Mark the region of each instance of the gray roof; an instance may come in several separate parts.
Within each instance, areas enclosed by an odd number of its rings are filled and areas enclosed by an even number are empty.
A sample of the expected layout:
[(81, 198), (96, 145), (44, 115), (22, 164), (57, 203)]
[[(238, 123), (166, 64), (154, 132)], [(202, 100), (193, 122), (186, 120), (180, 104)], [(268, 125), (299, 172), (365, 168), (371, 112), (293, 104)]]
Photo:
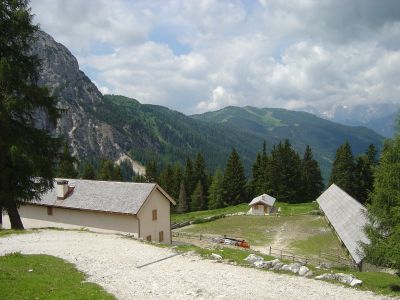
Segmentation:
[(171, 198), (155, 183), (139, 183), (123, 182), (101, 181), (88, 180), (70, 179), (64, 179), (69, 181), (69, 186), (75, 187), (72, 193), (64, 200), (57, 200), (56, 187), (56, 182), (54, 188), (42, 196), (41, 201), (34, 204), (86, 210), (102, 211), (116, 213), (133, 214), (137, 214), (142, 205), (154, 189), (159, 189), (166, 197), (170, 201), (175, 204)]
[(253, 199), (249, 204), (249, 206), (254, 205), (259, 203), (263, 203), (264, 204), (272, 207), (274, 204), (276, 200), (274, 197), (270, 196), (267, 194), (263, 194)]
[(362, 261), (364, 255), (360, 246), (360, 242), (369, 243), (369, 241), (362, 228), (367, 224), (366, 208), (336, 185), (332, 184), (317, 200), (318, 204), (325, 214), (331, 224), (334, 228), (339, 237), (345, 245), (354, 261), (358, 264)]

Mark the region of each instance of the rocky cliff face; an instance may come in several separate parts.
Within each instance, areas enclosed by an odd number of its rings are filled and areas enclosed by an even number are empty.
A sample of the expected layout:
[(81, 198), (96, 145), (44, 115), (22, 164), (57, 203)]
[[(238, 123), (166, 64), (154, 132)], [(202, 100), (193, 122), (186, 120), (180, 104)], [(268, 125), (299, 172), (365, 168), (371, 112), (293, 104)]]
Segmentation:
[[(108, 124), (97, 119), (90, 111), (96, 111), (96, 107), (102, 103), (102, 95), (97, 88), (83, 72), (79, 70), (78, 62), (68, 49), (61, 44), (56, 42), (51, 36), (41, 31), (37, 32), (37, 40), (32, 47), (32, 52), (37, 55), (42, 61), (42, 67), (40, 73), (40, 79), (39, 83), (48, 87), (52, 95), (56, 97), (59, 106), (65, 110), (55, 129), (51, 129), (57, 134), (66, 138), (75, 156), (82, 160), (89, 158), (108, 158), (116, 161), (120, 161), (122, 156), (127, 158), (126, 153), (129, 149), (130, 141), (122, 134)], [(38, 119), (39, 125), (44, 128), (49, 128), (49, 124), (46, 119), (42, 114)], [(136, 164), (136, 171), (143, 172), (141, 166)]]

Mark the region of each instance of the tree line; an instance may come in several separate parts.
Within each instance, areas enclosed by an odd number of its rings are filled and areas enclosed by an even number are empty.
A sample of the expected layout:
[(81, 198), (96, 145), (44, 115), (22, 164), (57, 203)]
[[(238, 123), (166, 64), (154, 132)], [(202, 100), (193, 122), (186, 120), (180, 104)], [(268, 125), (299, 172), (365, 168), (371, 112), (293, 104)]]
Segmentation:
[(98, 164), (84, 163), (79, 173), (75, 168), (77, 161), (68, 152), (68, 147), (65, 143), (63, 154), (57, 169), (57, 176), (67, 178), (75, 178), (105, 180), (145, 182), (156, 182), (177, 201), (176, 211), (181, 213), (191, 211), (220, 208), (250, 201), (253, 197), (266, 193), (276, 197), (279, 201), (291, 203), (314, 201), (324, 188), (323, 181), (318, 163), (313, 157), (312, 149), (308, 145), (302, 158), (294, 149), (287, 139), (272, 147), (272, 149), (268, 154), (265, 141), (253, 164), (251, 178), (247, 179), (239, 154), (234, 147), (227, 161), (224, 170), (217, 169), (212, 175), (206, 168), (206, 162), (203, 154), (199, 152), (194, 158), (187, 158), (184, 167), (180, 163), (168, 164), (160, 171), (156, 160), (147, 161), (145, 165), (146, 173), (142, 175), (136, 175), (122, 170), (130, 168), (122, 164), (118, 165), (109, 160), (103, 159)]

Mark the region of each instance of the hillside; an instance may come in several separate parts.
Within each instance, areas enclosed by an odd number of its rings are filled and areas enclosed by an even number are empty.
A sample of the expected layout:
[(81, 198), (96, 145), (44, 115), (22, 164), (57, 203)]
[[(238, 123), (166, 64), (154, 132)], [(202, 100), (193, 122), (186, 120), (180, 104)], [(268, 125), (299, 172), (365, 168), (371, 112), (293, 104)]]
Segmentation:
[[(190, 117), (162, 106), (142, 104), (136, 100), (120, 96), (109, 95), (103, 96), (94, 84), (79, 68), (78, 62), (68, 49), (44, 32), (38, 32), (36, 42), (32, 47), (32, 52), (42, 58), (42, 69), (40, 73), (40, 84), (48, 86), (50, 91), (57, 98), (59, 106), (66, 110), (53, 133), (66, 137), (74, 155), (81, 160), (90, 160), (104, 157), (115, 161), (127, 156), (143, 164), (149, 159), (156, 159), (161, 163), (180, 161), (184, 162), (187, 157), (193, 157), (199, 151), (204, 153), (209, 170), (214, 170), (217, 166), (223, 167), (233, 146), (237, 149), (249, 175), (257, 152), (265, 139), (270, 146), (286, 138), (290, 139), (299, 152), (303, 152), (306, 144), (310, 144), (322, 165), (326, 176), (336, 148), (348, 138), (356, 153), (363, 151), (371, 142), (380, 145), (383, 138), (369, 129), (344, 126), (318, 118), (310, 114), (276, 109), (266, 109), (229, 107), (219, 111)], [(50, 127), (45, 117), (39, 115), (38, 125), (42, 127)]]
[(247, 106), (242, 108), (230, 106), (220, 110), (192, 116), (194, 119), (204, 121), (208, 123), (224, 125), (234, 129), (253, 134), (265, 141), (271, 146), (280, 140), (289, 139), (296, 149), (302, 154), (307, 144), (310, 145), (326, 176), (337, 148), (341, 144), (347, 139), (350, 143), (355, 154), (361, 153), (365, 151), (369, 144), (373, 143), (378, 147), (382, 146), (383, 137), (372, 130), (364, 127), (353, 127), (343, 125), (317, 117), (309, 113), (273, 108), (258, 108)]

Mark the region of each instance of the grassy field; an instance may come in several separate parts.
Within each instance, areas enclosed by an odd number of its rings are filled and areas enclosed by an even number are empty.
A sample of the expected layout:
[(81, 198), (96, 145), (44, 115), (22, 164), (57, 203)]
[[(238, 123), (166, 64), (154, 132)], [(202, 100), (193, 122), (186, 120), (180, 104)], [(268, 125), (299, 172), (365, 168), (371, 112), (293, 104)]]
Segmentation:
[(225, 208), (210, 210), (198, 211), (181, 214), (174, 213), (171, 215), (171, 219), (172, 223), (178, 223), (186, 221), (192, 221), (197, 219), (210, 217), (225, 214), (229, 214), (241, 212), (246, 212), (250, 209), (247, 203), (243, 203), (245, 204), (241, 204), (234, 206), (230, 206)]
[(269, 246), (277, 250), (283, 249), (291, 252), (297, 255), (312, 257), (318, 257), (322, 254), (331, 254), (336, 256), (347, 257), (336, 236), (328, 226), (324, 218), (314, 215), (298, 215), (270, 216), (266, 217), (262, 216), (234, 216), (222, 218), (208, 223), (196, 224), (182, 228), (178, 231), (194, 234), (216, 235), (221, 236), (225, 235), (237, 238), (242, 238), (248, 241), (252, 247), (266, 251)]
[[(215, 216), (235, 213), (242, 212), (246, 213), (249, 209), (248, 203), (244, 203), (234, 206), (230, 206), (225, 208), (210, 210), (198, 211), (181, 214), (173, 213), (171, 216), (172, 223), (178, 223), (186, 221), (192, 221), (198, 219), (210, 217)], [(280, 215), (286, 216), (289, 215), (307, 214), (312, 212), (318, 209), (317, 203), (313, 202), (307, 203), (291, 204), (276, 202), (275, 206), (280, 208)]]
[(12, 254), (0, 257), (0, 299), (116, 299), (112, 295), (107, 293), (99, 286), (93, 283), (85, 282), (85, 275), (77, 270), (73, 265), (55, 257), (44, 255), (24, 255), (17, 253)]

